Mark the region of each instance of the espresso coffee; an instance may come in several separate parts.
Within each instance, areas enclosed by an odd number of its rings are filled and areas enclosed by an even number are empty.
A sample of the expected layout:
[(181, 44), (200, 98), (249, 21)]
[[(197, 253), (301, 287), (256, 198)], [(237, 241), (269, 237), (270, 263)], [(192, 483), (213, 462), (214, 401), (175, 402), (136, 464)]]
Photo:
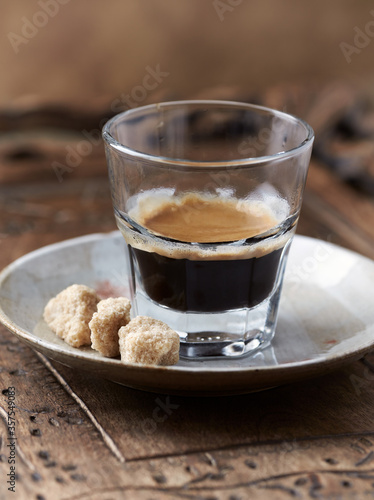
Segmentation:
[(220, 312), (234, 309), (251, 308), (259, 304), (269, 296), (277, 280), (279, 265), (283, 250), (292, 233), (292, 227), (279, 229), (279, 218), (264, 202), (249, 202), (230, 197), (218, 198), (188, 194), (180, 197), (161, 196), (140, 198), (134, 207), (119, 225), (128, 243), (135, 276), (150, 299), (163, 306), (183, 312)]

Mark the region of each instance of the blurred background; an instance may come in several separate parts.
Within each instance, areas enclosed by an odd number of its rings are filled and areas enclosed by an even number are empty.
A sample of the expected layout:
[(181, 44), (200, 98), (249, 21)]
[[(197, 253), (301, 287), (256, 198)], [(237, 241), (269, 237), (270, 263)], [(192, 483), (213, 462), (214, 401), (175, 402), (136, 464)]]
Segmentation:
[[(151, 102), (190, 98), (221, 98), (256, 102), (296, 114), (310, 122), (316, 133), (313, 169), (324, 172), (323, 182), (310, 177), (309, 192), (313, 190), (332, 204), (328, 186), (339, 181), (353, 189), (352, 212), (356, 211), (363, 195), (366, 204), (357, 221), (370, 220), (371, 225), (362, 229), (365, 235), (357, 250), (371, 256), (372, 248), (365, 239), (368, 231), (373, 238), (371, 211), (374, 188), (374, 1), (364, 0), (277, 0), (31, 0), (2, 3), (0, 54), (3, 68), (0, 84), (0, 212), (3, 216), (0, 235), (17, 235), (27, 238), (39, 237), (30, 247), (87, 232), (115, 229), (111, 212), (105, 160), (100, 131), (106, 120), (120, 111)], [(300, 231), (351, 246), (344, 238), (347, 228), (336, 225), (333, 233), (329, 219), (312, 231), (308, 225), (308, 207), (319, 205), (307, 197)], [(9, 246), (10, 259), (24, 251)], [(320, 216), (327, 211), (321, 205)]]
[[(171, 95), (185, 96), (216, 85), (235, 86), (245, 89), (259, 88), (279, 82), (303, 82), (312, 80), (320, 83), (339, 78), (373, 84), (373, 49), (370, 44), (374, 34), (374, 2), (367, 0), (316, 0), (312, 1), (282, 0), (106, 0), (19, 0), (15, 2), (3, 2), (1, 20), (3, 39), (0, 50), (3, 70), (0, 85), (1, 106), (10, 106), (24, 96), (36, 96), (41, 99), (56, 102), (85, 102), (107, 95), (116, 96), (141, 84), (148, 66), (154, 68), (159, 65), (162, 71), (169, 74), (161, 86), (169, 89)], [(340, 46), (341, 42), (354, 45), (355, 27), (363, 29), (372, 20), (370, 41), (347, 61)]]

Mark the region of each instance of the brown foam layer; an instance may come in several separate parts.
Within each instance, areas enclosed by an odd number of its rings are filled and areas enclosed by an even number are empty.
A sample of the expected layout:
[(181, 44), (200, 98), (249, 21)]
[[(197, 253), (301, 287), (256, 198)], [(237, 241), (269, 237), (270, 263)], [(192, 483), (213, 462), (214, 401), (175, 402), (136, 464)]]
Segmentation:
[(256, 204), (229, 198), (209, 198), (190, 193), (181, 197), (175, 197), (166, 201), (160, 201), (159, 206), (149, 210), (146, 204), (138, 209), (134, 215), (138, 223), (158, 235), (184, 242), (210, 243), (235, 241), (249, 238), (266, 232), (277, 225), (277, 220), (269, 210)]
[[(263, 202), (250, 202), (229, 197), (223, 198), (203, 196), (191, 193), (181, 196), (154, 195), (150, 193), (141, 195), (136, 201), (136, 205), (129, 213), (130, 217), (138, 224), (146, 228), (156, 236), (166, 237), (176, 241), (165, 241), (150, 234), (148, 237), (135, 232), (121, 219), (117, 218), (118, 225), (128, 244), (139, 249), (178, 259), (185, 258), (192, 260), (210, 259), (208, 260), (241, 259), (255, 257), (259, 257), (284, 246), (294, 231), (276, 237), (280, 221), (278, 216)], [(253, 245), (228, 245), (229, 242), (243, 240), (267, 233), (272, 237)], [(219, 243), (208, 247), (199, 246), (198, 243)]]

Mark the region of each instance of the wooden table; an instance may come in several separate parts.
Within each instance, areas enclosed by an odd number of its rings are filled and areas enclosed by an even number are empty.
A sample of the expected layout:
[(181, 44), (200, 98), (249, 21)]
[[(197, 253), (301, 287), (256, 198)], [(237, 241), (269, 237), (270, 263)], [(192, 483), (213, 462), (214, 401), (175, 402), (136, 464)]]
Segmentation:
[[(214, 499), (226, 500), (311, 498), (324, 499), (368, 499), (374, 497), (374, 353), (336, 372), (319, 378), (244, 396), (217, 398), (205, 398), (168, 396), (136, 391), (50, 361), (21, 343), (4, 328), (0, 326), (0, 377), (1, 383), (0, 498), (21, 500)], [(66, 144), (78, 145), (84, 129), (92, 131), (94, 119), (86, 114), (80, 121), (64, 119), (75, 115), (58, 109), (49, 113), (39, 108), (35, 114), (48, 129), (40, 130), (27, 125), (32, 110), (19, 115), (5, 114), (0, 118), (3, 135), (0, 144), (0, 269), (21, 255), (41, 246), (84, 234), (115, 229), (102, 144), (92, 143), (92, 150), (58, 179), (51, 165), (53, 161), (66, 162)], [(324, 133), (315, 119), (313, 124), (321, 137), (310, 170), (298, 232), (338, 244), (374, 258), (374, 201), (363, 179), (370, 179), (370, 169), (362, 167), (352, 187), (329, 159), (339, 157), (345, 146), (356, 147), (369, 139), (335, 134), (325, 135), (330, 142), (323, 142)], [(16, 447), (16, 493), (8, 492), (9, 454), (6, 417), (9, 387), (15, 387)], [(353, 109), (353, 98), (340, 109), (339, 120)], [(270, 91), (270, 104), (278, 94)], [(164, 419), (155, 417), (161, 407)]]

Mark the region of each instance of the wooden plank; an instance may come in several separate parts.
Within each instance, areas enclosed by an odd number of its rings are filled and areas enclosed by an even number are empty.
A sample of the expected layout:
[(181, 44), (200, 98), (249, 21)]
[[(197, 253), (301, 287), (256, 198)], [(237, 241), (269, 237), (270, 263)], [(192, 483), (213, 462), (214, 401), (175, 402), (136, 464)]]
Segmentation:
[(306, 227), (309, 232), (315, 220), (316, 237), (320, 232), (325, 239), (354, 250), (369, 257), (374, 259), (374, 223), (374, 200), (370, 197), (359, 192), (349, 187), (316, 161), (312, 161), (309, 172), (301, 216), (306, 218)]
[[(181, 405), (169, 419), (159, 424), (152, 438), (155, 448), (157, 440), (182, 444), (162, 456), (146, 455), (150, 433), (138, 433), (144, 418), (148, 418), (149, 401), (156, 396), (104, 383), (87, 376), (71, 372), (71, 383), (55, 371), (2, 329), (1, 334), (1, 412), (3, 418), (2, 429), (0, 498), (10, 498), (4, 479), (8, 470), (4, 413), (6, 409), (7, 387), (15, 387), (16, 396), (17, 472), (16, 493), (20, 500), (35, 498), (74, 500), (112, 498), (219, 498), (266, 498), (270, 494), (275, 498), (303, 497), (317, 492), (326, 498), (343, 491), (354, 491), (356, 495), (369, 491), (374, 477), (374, 434), (371, 417), (367, 428), (359, 423), (364, 412), (362, 402), (369, 392), (372, 406), (372, 384), (361, 364), (352, 371), (344, 371), (333, 377), (324, 377), (308, 385), (302, 384), (237, 398), (215, 398), (209, 399), (177, 398)], [(350, 390), (343, 393), (338, 390), (341, 379), (346, 381), (349, 373), (363, 378), (355, 398)], [(137, 440), (143, 448), (143, 457), (123, 457), (121, 446), (126, 440), (125, 453), (129, 455), (132, 440)], [(314, 436), (311, 423), (329, 419), (330, 434)], [(225, 435), (236, 434), (238, 426), (243, 434), (241, 441), (225, 443)], [(215, 449), (206, 450), (206, 437), (218, 432)], [(198, 448), (185, 453), (184, 443), (195, 436)], [(327, 431), (326, 426), (321, 426), (319, 432)]]
[(0, 211), (2, 215), (0, 222), (0, 268), (28, 252), (47, 244), (82, 235), (99, 232), (108, 232), (116, 229), (107, 178), (98, 177), (89, 181), (72, 177), (61, 185), (57, 182), (42, 184), (37, 187), (32, 185), (22, 184), (0, 188)]
[[(0, 146), (0, 185), (12, 184), (53, 182), (60, 184), (73, 177), (77, 178), (81, 177), (86, 178), (100, 175), (107, 176), (107, 170), (103, 142), (99, 140), (100, 130), (95, 128), (94, 130), (62, 133), (50, 137), (38, 134), (35, 138), (30, 132), (20, 133), (9, 139), (3, 137)], [(93, 134), (91, 139), (89, 134)]]
[(42, 364), (31, 350), (13, 338), (5, 329), (1, 328), (0, 332), (1, 350), (0, 371), (1, 391), (1, 467), (0, 498), (9, 498), (7, 488), (6, 475), (9, 471), (7, 442), (7, 388), (15, 387), (15, 434), (17, 438), (16, 451), (16, 464), (17, 478), (16, 482), (17, 498), (24, 499), (36, 498), (37, 493), (47, 498), (59, 498), (58, 492), (62, 485), (66, 496), (90, 491), (90, 480), (99, 480), (103, 485), (108, 486), (119, 481), (116, 472), (116, 463), (121, 464), (123, 459), (120, 453), (114, 453), (115, 448), (110, 448), (98, 428), (84, 409), (78, 405), (50, 372)]
[[(137, 460), (147, 457), (167, 456), (199, 450), (211, 451), (245, 443), (250, 444), (289, 439), (316, 438), (322, 436), (339, 436), (361, 432), (371, 432), (372, 424), (374, 387), (372, 383), (374, 377), (361, 362), (330, 375), (264, 392), (242, 396), (218, 398), (188, 398), (173, 396), (158, 395), (127, 389), (56, 364), (52, 364), (75, 391), (80, 394), (83, 400), (90, 401), (90, 407), (105, 428), (109, 428), (112, 422), (116, 419), (117, 445), (128, 460)], [(165, 421), (157, 422), (157, 417), (161, 412)], [(168, 407), (168, 413), (162, 413), (163, 407)], [(110, 414), (107, 408), (116, 408)]]

